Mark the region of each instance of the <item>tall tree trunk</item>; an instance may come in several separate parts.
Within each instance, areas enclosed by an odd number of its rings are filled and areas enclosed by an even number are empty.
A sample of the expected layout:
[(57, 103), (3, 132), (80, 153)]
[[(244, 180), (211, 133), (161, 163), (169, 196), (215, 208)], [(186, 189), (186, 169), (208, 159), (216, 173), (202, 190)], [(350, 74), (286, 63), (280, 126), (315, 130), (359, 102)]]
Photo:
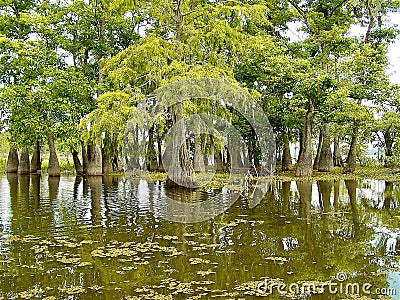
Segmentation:
[(91, 176), (95, 176), (102, 175), (102, 158), (101, 149), (96, 145), (88, 145), (87, 147), (87, 151), (88, 165), (86, 175)]
[(31, 173), (37, 173), (40, 169), (41, 171), (41, 166), (40, 149), (40, 145), (39, 140), (36, 140), (34, 146), (32, 157), (31, 159), (30, 170)]
[(102, 161), (102, 173), (105, 174), (109, 174), (113, 172), (112, 161), (113, 160), (112, 156), (110, 156), (104, 148), (101, 149)]
[(385, 149), (385, 153), (384, 166), (386, 167), (390, 167), (390, 159), (393, 155), (393, 148), (394, 140), (391, 133), (391, 127), (393, 126), (391, 126), (385, 130), (384, 135)]
[(338, 166), (341, 167), (343, 166), (343, 162), (341, 156), (339, 146), (339, 137), (337, 133), (336, 133), (334, 137), (334, 143), (333, 160), (334, 166)]
[(79, 159), (78, 152), (74, 149), (72, 150), (72, 154), (75, 170), (77, 175), (82, 175), (83, 173), (83, 167)]
[(210, 140), (213, 156), (214, 163), (216, 172), (219, 172), (223, 170), (223, 164), (222, 155), (220, 150), (214, 140), (214, 136), (210, 136)]
[(359, 135), (358, 128), (358, 124), (354, 124), (353, 130), (350, 147), (346, 161), (346, 166), (344, 172), (346, 174), (352, 174), (355, 172), (357, 153), (357, 147), (358, 133)]
[(241, 150), (239, 144), (239, 142), (236, 137), (235, 137), (228, 139), (228, 143), (231, 143), (230, 148), (229, 154), (231, 166), (232, 169), (239, 169), (244, 167), (243, 160), (242, 162)]
[(53, 135), (49, 133), (48, 136), (48, 141), (50, 156), (49, 155), (48, 174), (50, 176), (60, 176), (60, 170), (58, 158), (55, 148), (54, 140)]
[(88, 166), (88, 162), (87, 149), (83, 141), (81, 141), (81, 146), (82, 158), (82, 162), (83, 174), (86, 174), (87, 172)]
[(17, 173), (18, 169), (19, 161), (18, 155), (18, 151), (16, 148), (12, 147), (9, 150), (8, 158), (7, 161), (6, 172), (9, 173)]
[[(256, 169), (258, 169), (260, 166), (261, 150), (258, 144), (255, 135), (255, 137), (251, 139), (251, 143), (252, 145), (251, 149), (252, 157), (253, 160), (251, 161)], [(290, 151), (288, 152), (290, 160), (289, 161), (291, 165), (291, 162)]]
[(311, 104), (306, 114), (303, 128), (301, 138), (301, 144), (299, 157), (298, 164), (296, 170), (296, 176), (303, 177), (312, 176), (313, 167), (312, 160), (312, 127), (313, 105)]
[(214, 151), (215, 170), (218, 172), (220, 172), (224, 170), (223, 165), (222, 154), (220, 150), (216, 149)]
[(20, 155), (20, 159), (18, 169), (18, 174), (23, 175), (31, 174), (30, 173), (30, 165), (29, 154), (29, 150), (27, 147), (23, 147)]
[(157, 144), (158, 166), (158, 171), (163, 172), (165, 171), (162, 162), (162, 136), (161, 138), (160, 134), (157, 134)]
[[(176, 186), (178, 185), (190, 188), (194, 188), (197, 187), (194, 176), (194, 172), (189, 156), (185, 141), (186, 140), (185, 131), (185, 126), (184, 122), (179, 122), (183, 116), (183, 110), (182, 103), (176, 103), (169, 108), (173, 123), (176, 127), (176, 131), (172, 139), (171, 148), (165, 151), (165, 158), (169, 165), (167, 170), (166, 170), (168, 174), (166, 184), (168, 186)], [(178, 157), (173, 157), (173, 155), (177, 155), (178, 153)]]
[(198, 116), (197, 116), (194, 121), (194, 146), (193, 163), (193, 167), (195, 172), (204, 172), (205, 168), (204, 159), (201, 147), (201, 137), (199, 131), (200, 133), (200, 121)]
[(331, 172), (333, 169), (333, 159), (330, 144), (330, 130), (329, 123), (325, 123), (323, 126), (322, 131), (323, 140), (322, 142), (321, 151), (319, 159), (318, 170), (322, 172)]
[(103, 146), (101, 150), (102, 160), (102, 173), (105, 174), (109, 174), (113, 172), (112, 162), (113, 158), (113, 147), (110, 135), (107, 131), (103, 142)]
[(278, 146), (276, 142), (275, 156), (276, 154), (276, 161), (282, 161), (283, 157), (283, 153), (282, 153), (283, 151), (281, 145)]
[(282, 156), (282, 171), (288, 171), (292, 168), (292, 164), (291, 160), (292, 160), (291, 156), (290, 151), (289, 139), (287, 133), (284, 133), (283, 151)]
[(147, 168), (150, 171), (154, 171), (158, 170), (157, 158), (157, 154), (155, 150), (154, 139), (154, 125), (150, 127), (148, 132), (149, 136), (149, 140), (147, 146), (146, 158)]
[(318, 170), (319, 166), (320, 159), (322, 147), (323, 141), (323, 131), (322, 127), (320, 127), (319, 136), (318, 144), (317, 149), (316, 155), (314, 161), (313, 168), (314, 170)]

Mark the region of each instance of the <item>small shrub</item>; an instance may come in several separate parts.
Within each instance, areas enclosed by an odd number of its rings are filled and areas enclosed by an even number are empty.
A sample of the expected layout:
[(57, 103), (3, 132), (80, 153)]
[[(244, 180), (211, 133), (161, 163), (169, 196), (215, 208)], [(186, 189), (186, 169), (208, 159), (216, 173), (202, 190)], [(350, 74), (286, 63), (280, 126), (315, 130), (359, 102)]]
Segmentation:
[(73, 163), (73, 162), (68, 161), (61, 159), (60, 161), (59, 159), (60, 170), (63, 171), (74, 171), (75, 169)]

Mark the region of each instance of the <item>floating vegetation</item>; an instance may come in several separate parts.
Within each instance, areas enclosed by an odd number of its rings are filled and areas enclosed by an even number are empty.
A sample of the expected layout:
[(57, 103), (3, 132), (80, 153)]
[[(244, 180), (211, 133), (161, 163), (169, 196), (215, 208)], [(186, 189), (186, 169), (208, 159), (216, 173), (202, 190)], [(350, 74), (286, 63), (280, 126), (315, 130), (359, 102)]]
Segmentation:
[(80, 262), (78, 265), (78, 267), (85, 267), (90, 266), (93, 264), (90, 262)]
[(84, 288), (81, 286), (70, 286), (72, 287), (63, 288), (59, 288), (59, 291), (62, 293), (66, 293), (68, 295), (72, 295), (84, 293), (86, 292), (85, 288)]
[(210, 262), (210, 260), (198, 258), (190, 258), (189, 260), (190, 264), (194, 265), (199, 264), (209, 264)]
[(105, 286), (94, 285), (93, 286), (89, 286), (88, 289), (96, 291), (99, 291), (103, 289), (104, 287)]
[(275, 261), (283, 263), (288, 261), (288, 259), (284, 257), (280, 257), (270, 256), (265, 258), (266, 260)]
[(69, 258), (65, 256), (64, 256), (59, 259), (57, 259), (57, 261), (62, 263), (65, 264), (75, 264), (79, 263), (80, 259), (80, 257), (69, 257)]
[(198, 271), (197, 274), (203, 277), (206, 276), (213, 274), (215, 274), (215, 272), (210, 269), (209, 269), (205, 271)]
[(30, 299), (34, 297), (36, 298), (40, 296), (42, 294), (42, 290), (37, 288), (33, 288), (19, 293), (19, 297), (23, 299)]

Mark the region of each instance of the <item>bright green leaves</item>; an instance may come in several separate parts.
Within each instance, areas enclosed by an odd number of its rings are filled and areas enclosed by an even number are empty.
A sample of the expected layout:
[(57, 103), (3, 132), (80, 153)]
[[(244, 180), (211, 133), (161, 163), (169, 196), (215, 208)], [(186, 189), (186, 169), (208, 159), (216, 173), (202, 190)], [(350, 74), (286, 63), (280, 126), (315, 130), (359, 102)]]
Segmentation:
[[(134, 95), (128, 90), (123, 91), (107, 92), (101, 95), (98, 99), (97, 104), (97, 108), (90, 113), (84, 118), (82, 120), (80, 126), (79, 126), (83, 133), (83, 139), (86, 141), (92, 140), (90, 141), (98, 140), (101, 136), (103, 132), (113, 133), (118, 136), (118, 142), (122, 142), (125, 126), (128, 119), (132, 119), (136, 111), (135, 107), (139, 101), (143, 99), (143, 95)], [(136, 120), (138, 124), (144, 121), (143, 114), (137, 116)]]

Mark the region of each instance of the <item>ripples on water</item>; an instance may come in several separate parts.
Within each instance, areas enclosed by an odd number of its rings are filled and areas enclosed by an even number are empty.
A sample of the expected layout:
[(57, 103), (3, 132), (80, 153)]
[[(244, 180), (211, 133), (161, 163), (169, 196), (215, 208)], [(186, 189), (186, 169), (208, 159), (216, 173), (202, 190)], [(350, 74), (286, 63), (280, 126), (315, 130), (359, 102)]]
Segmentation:
[[(193, 191), (167, 188), (162, 183), (121, 177), (97, 177), (87, 178), (67, 176), (56, 178), (33, 176), (0, 175), (0, 299), (55, 297), (50, 299), (131, 299), (140, 298), (153, 299), (240, 298), (250, 299), (256, 296), (257, 286), (267, 278), (288, 284), (306, 281), (328, 282), (339, 272), (344, 272), (351, 283), (370, 283), (376, 288), (393, 288), (398, 297), (392, 295), (392, 299), (400, 299), (398, 249), (400, 212), (399, 207), (400, 190), (397, 183), (374, 180), (354, 181), (276, 182), (258, 206), (250, 208), (245, 198), (239, 198), (228, 211), (210, 220), (194, 224), (174, 223), (166, 220), (166, 215), (177, 212), (166, 204), (166, 196), (179, 201), (200, 202), (218, 194), (220, 190)], [(343, 293), (331, 294), (311, 295), (314, 299), (343, 298)], [(292, 295), (293, 299), (307, 297), (300, 292)], [(223, 196), (220, 205), (226, 204)], [(276, 292), (271, 298), (279, 298)]]

